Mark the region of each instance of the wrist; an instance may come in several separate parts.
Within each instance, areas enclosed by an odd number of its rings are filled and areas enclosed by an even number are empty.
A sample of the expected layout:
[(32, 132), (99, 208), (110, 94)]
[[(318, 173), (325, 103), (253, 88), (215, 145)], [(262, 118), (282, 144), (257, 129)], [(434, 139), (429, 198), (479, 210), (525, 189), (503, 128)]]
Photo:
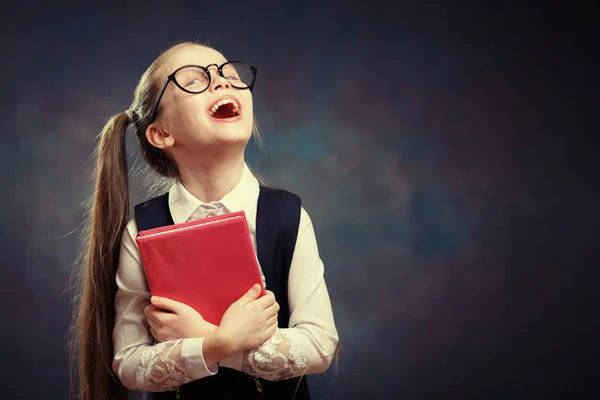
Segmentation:
[(215, 339), (220, 345), (224, 352), (228, 353), (231, 355), (241, 350), (240, 342), (226, 330), (218, 326), (214, 333)]
[(217, 331), (205, 337), (203, 343), (203, 350), (205, 361), (208, 365), (213, 365), (233, 355), (236, 351), (227, 337), (217, 330)]
[(210, 335), (212, 335), (216, 333), (218, 327), (211, 324), (209, 325), (205, 324), (199, 325), (200, 326), (195, 326), (191, 332), (193, 334), (189, 337), (206, 337)]

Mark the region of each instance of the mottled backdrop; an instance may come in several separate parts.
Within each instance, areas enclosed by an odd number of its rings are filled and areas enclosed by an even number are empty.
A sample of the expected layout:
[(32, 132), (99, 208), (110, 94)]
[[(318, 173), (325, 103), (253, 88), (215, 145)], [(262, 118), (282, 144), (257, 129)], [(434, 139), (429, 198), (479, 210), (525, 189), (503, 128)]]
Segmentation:
[[(597, 286), (592, 274), (598, 266), (595, 219), (598, 141), (589, 132), (597, 134), (598, 44), (593, 26), (598, 19), (591, 4), (563, 9), (523, 2), (498, 6), (441, 2), (346, 2), (210, 1), (85, 5), (81, 2), (20, 2), (2, 10), (1, 110), (2, 114), (0, 169), (3, 179), (0, 240), (2, 266), (0, 282), (2, 398), (66, 398), (68, 391), (67, 341), (72, 308), (69, 280), (77, 254), (85, 201), (91, 194), (93, 140), (109, 116), (127, 109), (139, 76), (162, 49), (183, 40), (207, 41), (231, 59), (246, 60), (260, 69), (254, 93), (256, 116), (265, 137), (265, 153), (252, 146), (247, 158), (268, 181), (300, 194), (314, 222), (342, 343), (338, 369), (310, 379), (315, 399), (515, 398), (534, 393), (548, 397), (591, 388), (597, 380), (585, 363), (598, 359), (593, 337), (599, 332), (591, 301)], [(146, 197), (140, 177), (132, 178), (132, 197), (135, 202)], [(142, 164), (134, 145), (130, 147), (132, 170)]]

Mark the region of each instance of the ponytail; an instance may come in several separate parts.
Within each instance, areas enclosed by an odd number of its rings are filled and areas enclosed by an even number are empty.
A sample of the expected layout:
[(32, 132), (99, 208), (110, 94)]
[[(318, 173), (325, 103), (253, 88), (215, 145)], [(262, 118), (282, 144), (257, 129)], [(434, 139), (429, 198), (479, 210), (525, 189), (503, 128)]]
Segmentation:
[(84, 247), (79, 264), (84, 268), (78, 275), (78, 284), (74, 318), (72, 356), (72, 376), (77, 363), (80, 400), (116, 400), (127, 399), (129, 393), (112, 370), (113, 353), (112, 332), (114, 325), (114, 299), (116, 292), (116, 275), (122, 234), (129, 219), (128, 172), (125, 145), (125, 133), (130, 122), (134, 124), (142, 155), (152, 170), (162, 177), (169, 179), (179, 176), (178, 167), (167, 153), (151, 145), (146, 138), (146, 131), (151, 122), (151, 116), (160, 87), (159, 67), (172, 53), (182, 47), (196, 44), (182, 43), (163, 52), (143, 74), (136, 88), (130, 110), (116, 115), (110, 119), (102, 131), (95, 151), (96, 165), (94, 174), (95, 184), (92, 202), (83, 234)]
[(115, 279), (118, 265), (121, 237), (129, 218), (128, 173), (125, 144), (126, 132), (130, 119), (128, 113), (124, 112), (112, 117), (101, 132), (95, 152), (96, 164), (94, 173), (95, 187), (84, 233), (83, 270), (80, 277), (81, 293), (76, 310), (75, 334), (79, 368), (79, 388), (81, 400), (115, 400), (127, 398), (127, 391), (112, 370), (113, 349), (111, 328), (114, 324), (114, 298), (116, 291)]

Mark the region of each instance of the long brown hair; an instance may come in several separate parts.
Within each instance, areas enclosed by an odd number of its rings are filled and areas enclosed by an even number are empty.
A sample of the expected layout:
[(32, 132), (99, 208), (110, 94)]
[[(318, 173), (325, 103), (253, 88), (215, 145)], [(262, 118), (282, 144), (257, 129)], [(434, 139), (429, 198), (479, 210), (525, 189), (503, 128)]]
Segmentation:
[(115, 400), (128, 398), (127, 391), (112, 370), (113, 351), (111, 327), (115, 324), (114, 301), (116, 290), (116, 276), (122, 234), (129, 219), (129, 204), (128, 173), (125, 143), (127, 127), (130, 123), (134, 124), (142, 155), (150, 167), (159, 175), (166, 178), (173, 178), (179, 175), (177, 166), (169, 154), (149, 144), (145, 134), (150, 122), (152, 109), (160, 87), (159, 69), (166, 58), (181, 47), (199, 44), (186, 42), (176, 45), (165, 51), (153, 62), (141, 77), (134, 94), (132, 105), (128, 111), (117, 114), (109, 120), (99, 135), (95, 151), (96, 164), (94, 173), (95, 185), (90, 208), (83, 233), (84, 250), (80, 259), (83, 268), (78, 275), (78, 288), (80, 295), (76, 298), (73, 333), (75, 354), (72, 360), (78, 360), (79, 393), (82, 400)]

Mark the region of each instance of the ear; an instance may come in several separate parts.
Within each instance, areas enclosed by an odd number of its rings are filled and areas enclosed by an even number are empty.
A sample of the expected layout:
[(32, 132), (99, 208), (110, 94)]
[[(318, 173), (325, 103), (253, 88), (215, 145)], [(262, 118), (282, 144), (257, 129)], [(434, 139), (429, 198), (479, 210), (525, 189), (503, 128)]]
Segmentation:
[(152, 123), (146, 130), (146, 137), (150, 144), (160, 149), (164, 149), (169, 148), (173, 146), (175, 141), (174, 137), (169, 133), (160, 127)]

